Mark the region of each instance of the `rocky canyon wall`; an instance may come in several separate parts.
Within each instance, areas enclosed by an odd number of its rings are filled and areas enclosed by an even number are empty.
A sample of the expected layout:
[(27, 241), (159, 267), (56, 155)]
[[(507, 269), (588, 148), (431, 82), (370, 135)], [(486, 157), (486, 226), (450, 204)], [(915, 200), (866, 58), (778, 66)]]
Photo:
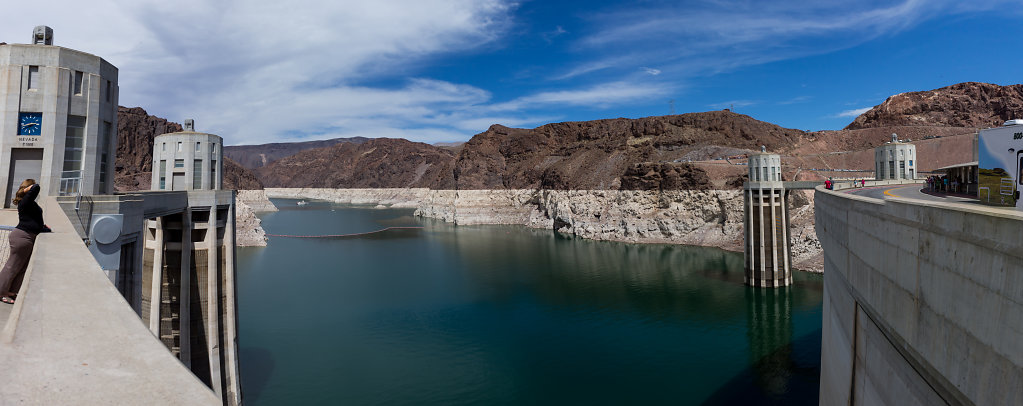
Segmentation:
[[(707, 246), (742, 252), (743, 242), (743, 198), (741, 190), (681, 190), (659, 191), (577, 190), (566, 191), (521, 189), (510, 190), (353, 189), (285, 188), (267, 188), (266, 197), (277, 198), (316, 199), (348, 204), (369, 204), (393, 207), (415, 208), (417, 216), (440, 219), (462, 225), (481, 224), (512, 224), (552, 230), (591, 239), (643, 243), (664, 243)], [(820, 244), (813, 229), (812, 191), (794, 191), (790, 199), (793, 264), (798, 269), (820, 272), (822, 268)]]
[(256, 213), (277, 211), (277, 208), (269, 200), (263, 190), (238, 190), (236, 196), (235, 216), (236, 230), (236, 242), (237, 246), (266, 246), (266, 238), (264, 229), (261, 226), (261, 221), (256, 215)]

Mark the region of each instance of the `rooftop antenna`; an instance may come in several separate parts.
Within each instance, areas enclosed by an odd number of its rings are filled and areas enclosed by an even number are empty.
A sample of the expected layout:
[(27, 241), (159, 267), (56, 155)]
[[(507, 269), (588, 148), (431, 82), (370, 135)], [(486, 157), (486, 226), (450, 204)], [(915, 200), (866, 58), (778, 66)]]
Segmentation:
[(675, 115), (675, 101), (676, 100), (673, 99), (669, 100), (670, 109), (670, 113), (671, 115)]

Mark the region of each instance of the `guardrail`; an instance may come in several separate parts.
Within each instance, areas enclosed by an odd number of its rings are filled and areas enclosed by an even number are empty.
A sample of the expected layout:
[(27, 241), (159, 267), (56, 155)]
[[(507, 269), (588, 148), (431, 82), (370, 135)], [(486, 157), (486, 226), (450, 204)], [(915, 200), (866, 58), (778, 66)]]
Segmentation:
[(10, 254), (10, 244), (6, 242), (9, 240), (10, 233), (16, 228), (13, 226), (0, 226), (0, 264), (5, 264)]

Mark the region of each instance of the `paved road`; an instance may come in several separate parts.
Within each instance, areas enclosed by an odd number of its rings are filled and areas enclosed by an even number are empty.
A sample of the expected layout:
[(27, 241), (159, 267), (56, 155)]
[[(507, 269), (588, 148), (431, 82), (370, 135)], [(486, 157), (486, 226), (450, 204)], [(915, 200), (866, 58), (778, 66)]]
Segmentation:
[(904, 185), (884, 186), (857, 188), (843, 190), (843, 192), (853, 194), (879, 199), (883, 199), (889, 196), (915, 199), (931, 201), (936, 201), (954, 203), (961, 203), (976, 202), (976, 199), (966, 198), (954, 196), (938, 196), (927, 194), (921, 191), (927, 185), (921, 184)]

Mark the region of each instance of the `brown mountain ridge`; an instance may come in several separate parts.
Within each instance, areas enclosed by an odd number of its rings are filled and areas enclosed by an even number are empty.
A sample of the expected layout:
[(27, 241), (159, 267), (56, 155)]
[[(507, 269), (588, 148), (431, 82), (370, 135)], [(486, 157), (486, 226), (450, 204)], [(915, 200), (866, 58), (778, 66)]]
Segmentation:
[[(969, 82), (933, 90), (895, 95), (857, 118), (845, 130), (808, 132), (782, 127), (727, 110), (633, 119), (622, 118), (547, 124), (530, 130), (494, 125), (456, 148), (413, 142), (402, 139), (340, 139), (300, 143), (285, 143), (224, 148), (244, 150), (248, 157), (265, 154), (249, 165), (268, 163), (253, 173), (225, 159), (225, 182), (240, 188), (281, 187), (373, 188), (420, 187), (439, 189), (494, 189), (517, 188), (576, 189), (698, 189), (741, 186), (746, 167), (720, 158), (754, 152), (762, 145), (785, 156), (788, 176), (821, 176), (805, 169), (872, 169), (872, 148), (887, 141), (893, 131), (903, 139), (917, 140), (921, 153), (932, 150), (935, 158), (920, 162), (923, 170), (971, 160), (968, 137), (980, 128), (998, 125), (1006, 119), (1023, 117), (1023, 85), (1002, 86)], [(148, 187), (152, 139), (156, 134), (181, 129), (177, 124), (147, 114), (140, 108), (119, 111), (118, 186)], [(332, 145), (310, 149), (322, 142)]]
[(879, 105), (862, 114), (845, 128), (850, 130), (868, 128), (920, 125), (981, 128), (1000, 126), (1004, 121), (1023, 117), (1023, 84), (1004, 86), (986, 83), (966, 82), (932, 90), (897, 94), (888, 98)]

